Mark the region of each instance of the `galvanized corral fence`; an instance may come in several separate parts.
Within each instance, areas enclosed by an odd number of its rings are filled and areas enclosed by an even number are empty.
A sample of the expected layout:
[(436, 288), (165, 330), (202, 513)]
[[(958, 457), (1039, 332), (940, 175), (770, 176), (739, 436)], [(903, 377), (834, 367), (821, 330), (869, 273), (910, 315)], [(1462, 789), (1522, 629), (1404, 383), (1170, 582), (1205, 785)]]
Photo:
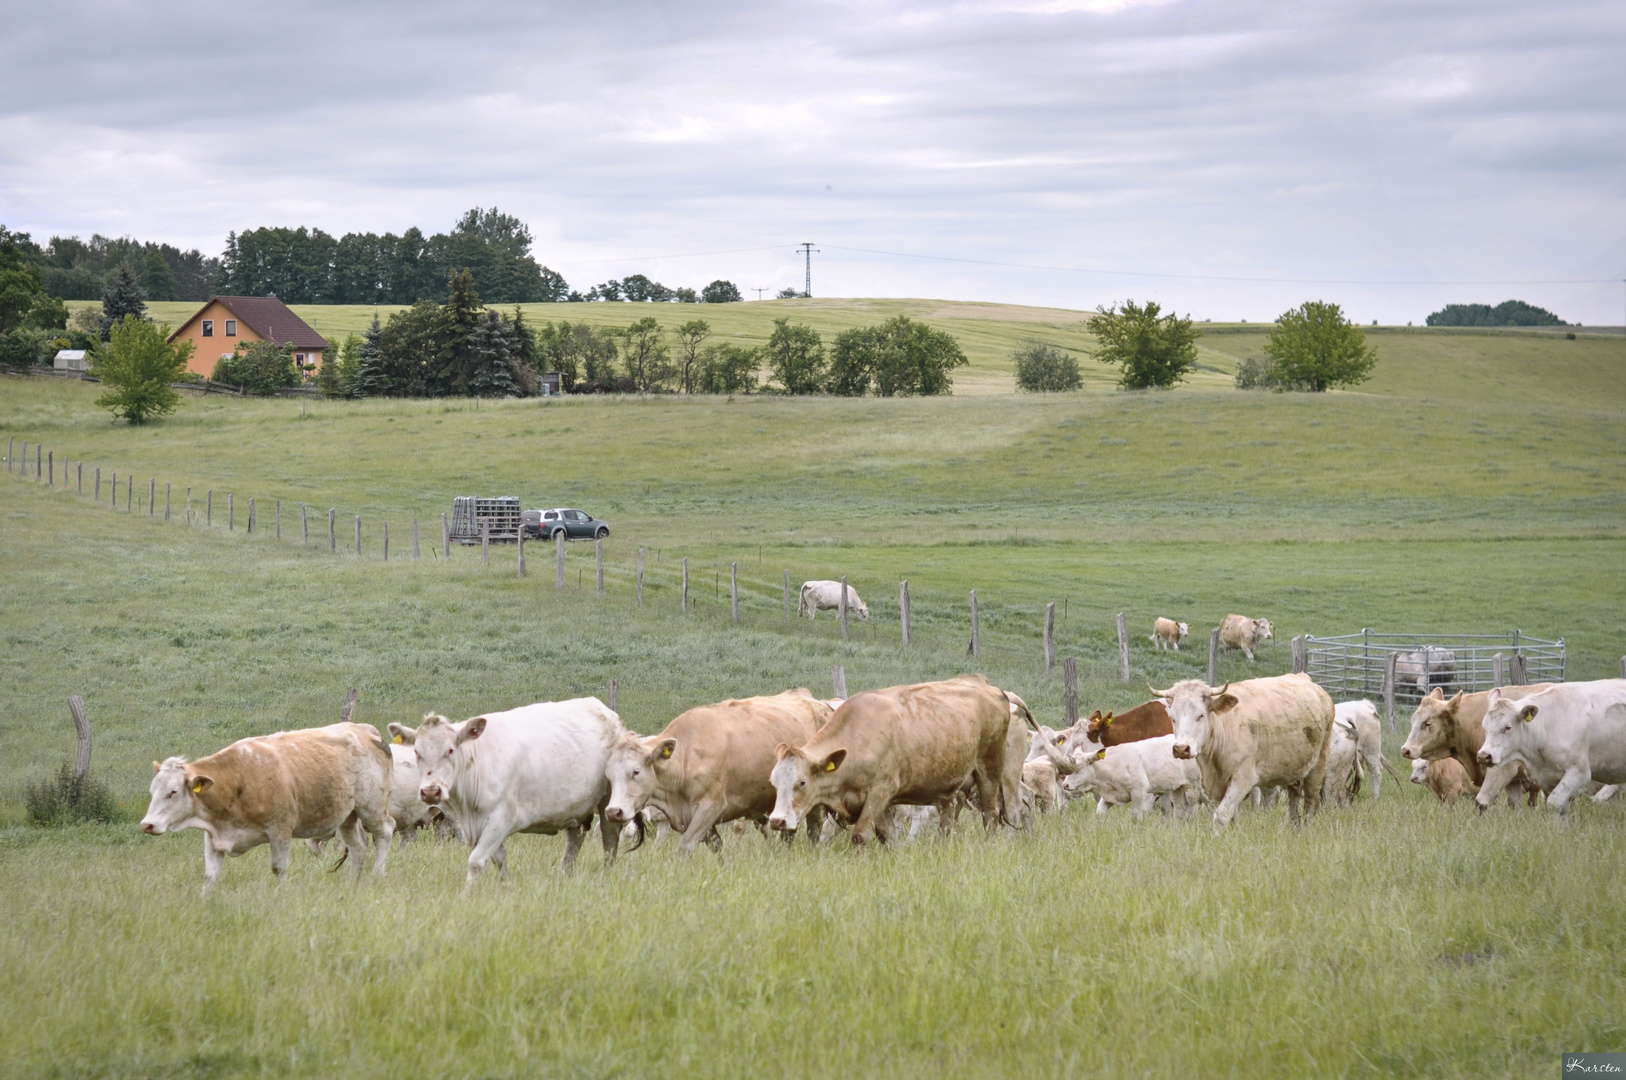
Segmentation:
[(1566, 648), (1564, 638), (1554, 641), (1531, 637), (1516, 629), (1502, 635), (1401, 634), (1365, 629), (1358, 633), (1325, 637), (1305, 636), (1305, 668), (1314, 680), (1336, 698), (1382, 696), (1388, 725), (1394, 727), (1396, 704), (1413, 706), (1437, 686), (1446, 694), (1483, 691), (1496, 686), (1565, 681)]

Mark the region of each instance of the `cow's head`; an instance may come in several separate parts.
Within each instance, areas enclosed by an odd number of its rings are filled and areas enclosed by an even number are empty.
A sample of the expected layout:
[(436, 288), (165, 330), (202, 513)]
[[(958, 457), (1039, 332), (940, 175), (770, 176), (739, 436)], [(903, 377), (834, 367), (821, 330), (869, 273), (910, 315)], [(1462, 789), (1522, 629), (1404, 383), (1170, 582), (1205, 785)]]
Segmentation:
[(1256, 641), (1273, 640), (1273, 627), (1269, 620), (1265, 619), (1259, 619), (1254, 621), (1255, 632), (1254, 636)]
[(1493, 767), (1507, 762), (1522, 746), (1529, 723), (1540, 713), (1535, 697), (1517, 698), (1505, 694), (1499, 687), (1489, 692), (1484, 723), (1484, 739), (1477, 759), (1482, 765)]
[(769, 776), (777, 794), (775, 804), (769, 819), (770, 825), (775, 830), (794, 831), (813, 806), (825, 804), (839, 787), (839, 770), (847, 755), (846, 748), (836, 749), (815, 759), (810, 757), (801, 750), (782, 743), (776, 747), (776, 762)]
[(1176, 639), (1183, 639), (1190, 634), (1190, 628), (1188, 622), (1179, 622), (1177, 625), (1178, 634)]
[(1413, 760), (1410, 781), (1417, 784), (1426, 784), (1431, 762), (1423, 759)]
[(1089, 718), (1086, 729), (1088, 741), (1095, 743), (1102, 743), (1104, 735), (1115, 719), (1115, 714), (1110, 711), (1104, 714), (1099, 710), (1095, 710)]
[(1075, 770), (1061, 780), (1061, 786), (1070, 795), (1093, 789), (1096, 778), (1096, 765), (1105, 758), (1107, 752), (1105, 748), (1083, 748), (1073, 752), (1071, 759)]
[(1171, 717), (1175, 739), (1172, 749), (1174, 757), (1184, 760), (1199, 757), (1207, 750), (1213, 738), (1214, 718), (1234, 708), (1239, 700), (1228, 692), (1229, 685), (1216, 689), (1196, 679), (1188, 679), (1177, 683), (1167, 690), (1159, 690), (1148, 685), (1148, 689), (1161, 700)]
[(862, 600), (855, 597), (850, 597), (854, 602), (850, 608), (852, 612), (856, 613), (857, 617), (860, 621), (867, 621), (869, 613), (866, 605)]
[(196, 799), (213, 785), (213, 779), (189, 766), (184, 758), (176, 756), (153, 764), (155, 776), (150, 785), (151, 800), (147, 811), (140, 824), (143, 831), (150, 835), (161, 835), (173, 828), (179, 827), (196, 813)]
[(610, 783), (610, 799), (603, 813), (612, 822), (630, 822), (645, 807), (657, 789), (659, 776), (673, 756), (677, 746), (677, 739), (655, 737), (643, 738), (631, 733), (621, 736), (613, 748), (606, 766), (606, 776)]
[(478, 739), (485, 729), (487, 721), (483, 715), (461, 723), (454, 723), (444, 716), (429, 713), (416, 731), (413, 743), (418, 767), (421, 800), (431, 805), (443, 802), (456, 783), (465, 747)]
[(1463, 696), (1461, 692), (1449, 699), (1445, 698), (1441, 689), (1436, 687), (1420, 701), (1414, 713), (1408, 737), (1401, 749), (1402, 757), (1414, 760), (1425, 760), (1445, 756), (1456, 727), (1458, 713)]

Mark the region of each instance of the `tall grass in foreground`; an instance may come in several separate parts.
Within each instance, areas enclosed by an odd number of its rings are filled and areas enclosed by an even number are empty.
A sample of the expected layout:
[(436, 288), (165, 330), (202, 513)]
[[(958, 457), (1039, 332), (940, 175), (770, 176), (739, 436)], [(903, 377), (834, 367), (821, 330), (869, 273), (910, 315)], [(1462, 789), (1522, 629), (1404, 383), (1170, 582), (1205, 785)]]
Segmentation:
[(510, 880), (462, 892), (464, 847), (429, 841), (396, 852), (388, 879), (353, 885), (301, 850), (286, 885), (273, 886), (263, 851), (231, 863), (217, 894), (202, 902), (198, 836), (142, 838), (130, 827), (2, 834), (0, 1073), (66, 1076), (1071, 1076), (1500, 1076), (1550, 1074), (1561, 1050), (1618, 1048), (1626, 1038), (1626, 808), (1583, 806), (1567, 828), (1541, 812), (1444, 810), (1410, 786), (1291, 829), (1281, 811), (1243, 814), (1233, 831), (1216, 837), (1205, 820), (1133, 824), (1121, 810), (1099, 820), (1081, 808), (1042, 820), (1030, 835), (983, 836), (979, 827), (893, 849), (785, 848), (752, 832), (686, 860), (665, 840), (606, 868), (592, 847), (573, 878), (555, 870), (563, 840), (517, 836), (511, 843)]

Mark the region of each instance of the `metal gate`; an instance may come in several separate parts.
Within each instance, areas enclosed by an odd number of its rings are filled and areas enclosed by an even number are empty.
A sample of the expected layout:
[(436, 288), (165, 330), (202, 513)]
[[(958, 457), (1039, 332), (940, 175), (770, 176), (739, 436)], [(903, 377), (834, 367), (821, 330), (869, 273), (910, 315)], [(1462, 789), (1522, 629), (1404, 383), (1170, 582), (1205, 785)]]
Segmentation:
[(1516, 629), (1502, 635), (1388, 633), (1367, 629), (1358, 633), (1326, 637), (1306, 636), (1307, 671), (1315, 681), (1336, 697), (1387, 695), (1391, 676), (1393, 697), (1396, 702), (1414, 704), (1436, 686), (1446, 693), (1481, 691), (1512, 683), (1563, 682), (1566, 675), (1566, 648), (1564, 638), (1553, 641), (1531, 637)]

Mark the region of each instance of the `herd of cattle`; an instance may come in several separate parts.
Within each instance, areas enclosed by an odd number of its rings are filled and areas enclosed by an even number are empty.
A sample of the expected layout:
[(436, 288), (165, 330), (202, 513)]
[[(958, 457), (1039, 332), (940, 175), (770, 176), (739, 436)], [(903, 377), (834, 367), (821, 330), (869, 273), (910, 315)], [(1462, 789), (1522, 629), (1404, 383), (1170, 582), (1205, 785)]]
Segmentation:
[[(1039, 724), (1023, 699), (976, 674), (820, 701), (805, 689), (693, 707), (651, 737), (629, 732), (618, 715), (595, 697), (540, 703), (457, 722), (431, 713), (416, 729), (391, 723), (389, 744), (370, 724), (345, 723), (247, 738), (196, 762), (175, 756), (156, 763), (143, 830), (153, 836), (191, 827), (205, 832), (206, 893), (218, 879), (226, 857), (269, 843), (273, 874), (285, 874), (293, 840), (337, 838), (358, 875), (372, 836), (375, 873), (384, 873), (392, 835), (441, 820), (470, 846), (467, 881), (474, 882), (491, 862), (505, 875), (506, 840), (516, 832), (567, 834), (564, 868), (571, 867), (595, 818), (611, 862), (625, 837), (638, 847), (649, 822), (680, 834), (683, 851), (721, 844), (717, 826), (730, 822), (819, 839), (847, 827), (854, 845), (898, 839), (933, 826), (947, 834), (962, 809), (974, 809), (988, 828), (1023, 828), (1034, 814), (1063, 808), (1071, 798), (1093, 793), (1099, 814), (1124, 803), (1138, 819), (1158, 804), (1179, 818), (1208, 803), (1217, 829), (1229, 825), (1245, 799), (1263, 807), (1285, 790), (1294, 822), (1314, 814), (1324, 801), (1348, 801), (1368, 776), (1376, 797), (1385, 767), (1377, 711), (1365, 700), (1337, 704), (1304, 673), (1213, 685), (1192, 678), (1153, 692), (1153, 699), (1121, 714), (1096, 712), (1059, 731)], [(1418, 705), (1401, 755), (1414, 762), (1412, 777), (1447, 802), (1472, 792), (1482, 811), (1505, 789), (1510, 803), (1520, 791), (1564, 815), (1578, 793), (1606, 800), (1626, 781), (1626, 679), (1513, 687), (1447, 697), (1436, 687)]]

